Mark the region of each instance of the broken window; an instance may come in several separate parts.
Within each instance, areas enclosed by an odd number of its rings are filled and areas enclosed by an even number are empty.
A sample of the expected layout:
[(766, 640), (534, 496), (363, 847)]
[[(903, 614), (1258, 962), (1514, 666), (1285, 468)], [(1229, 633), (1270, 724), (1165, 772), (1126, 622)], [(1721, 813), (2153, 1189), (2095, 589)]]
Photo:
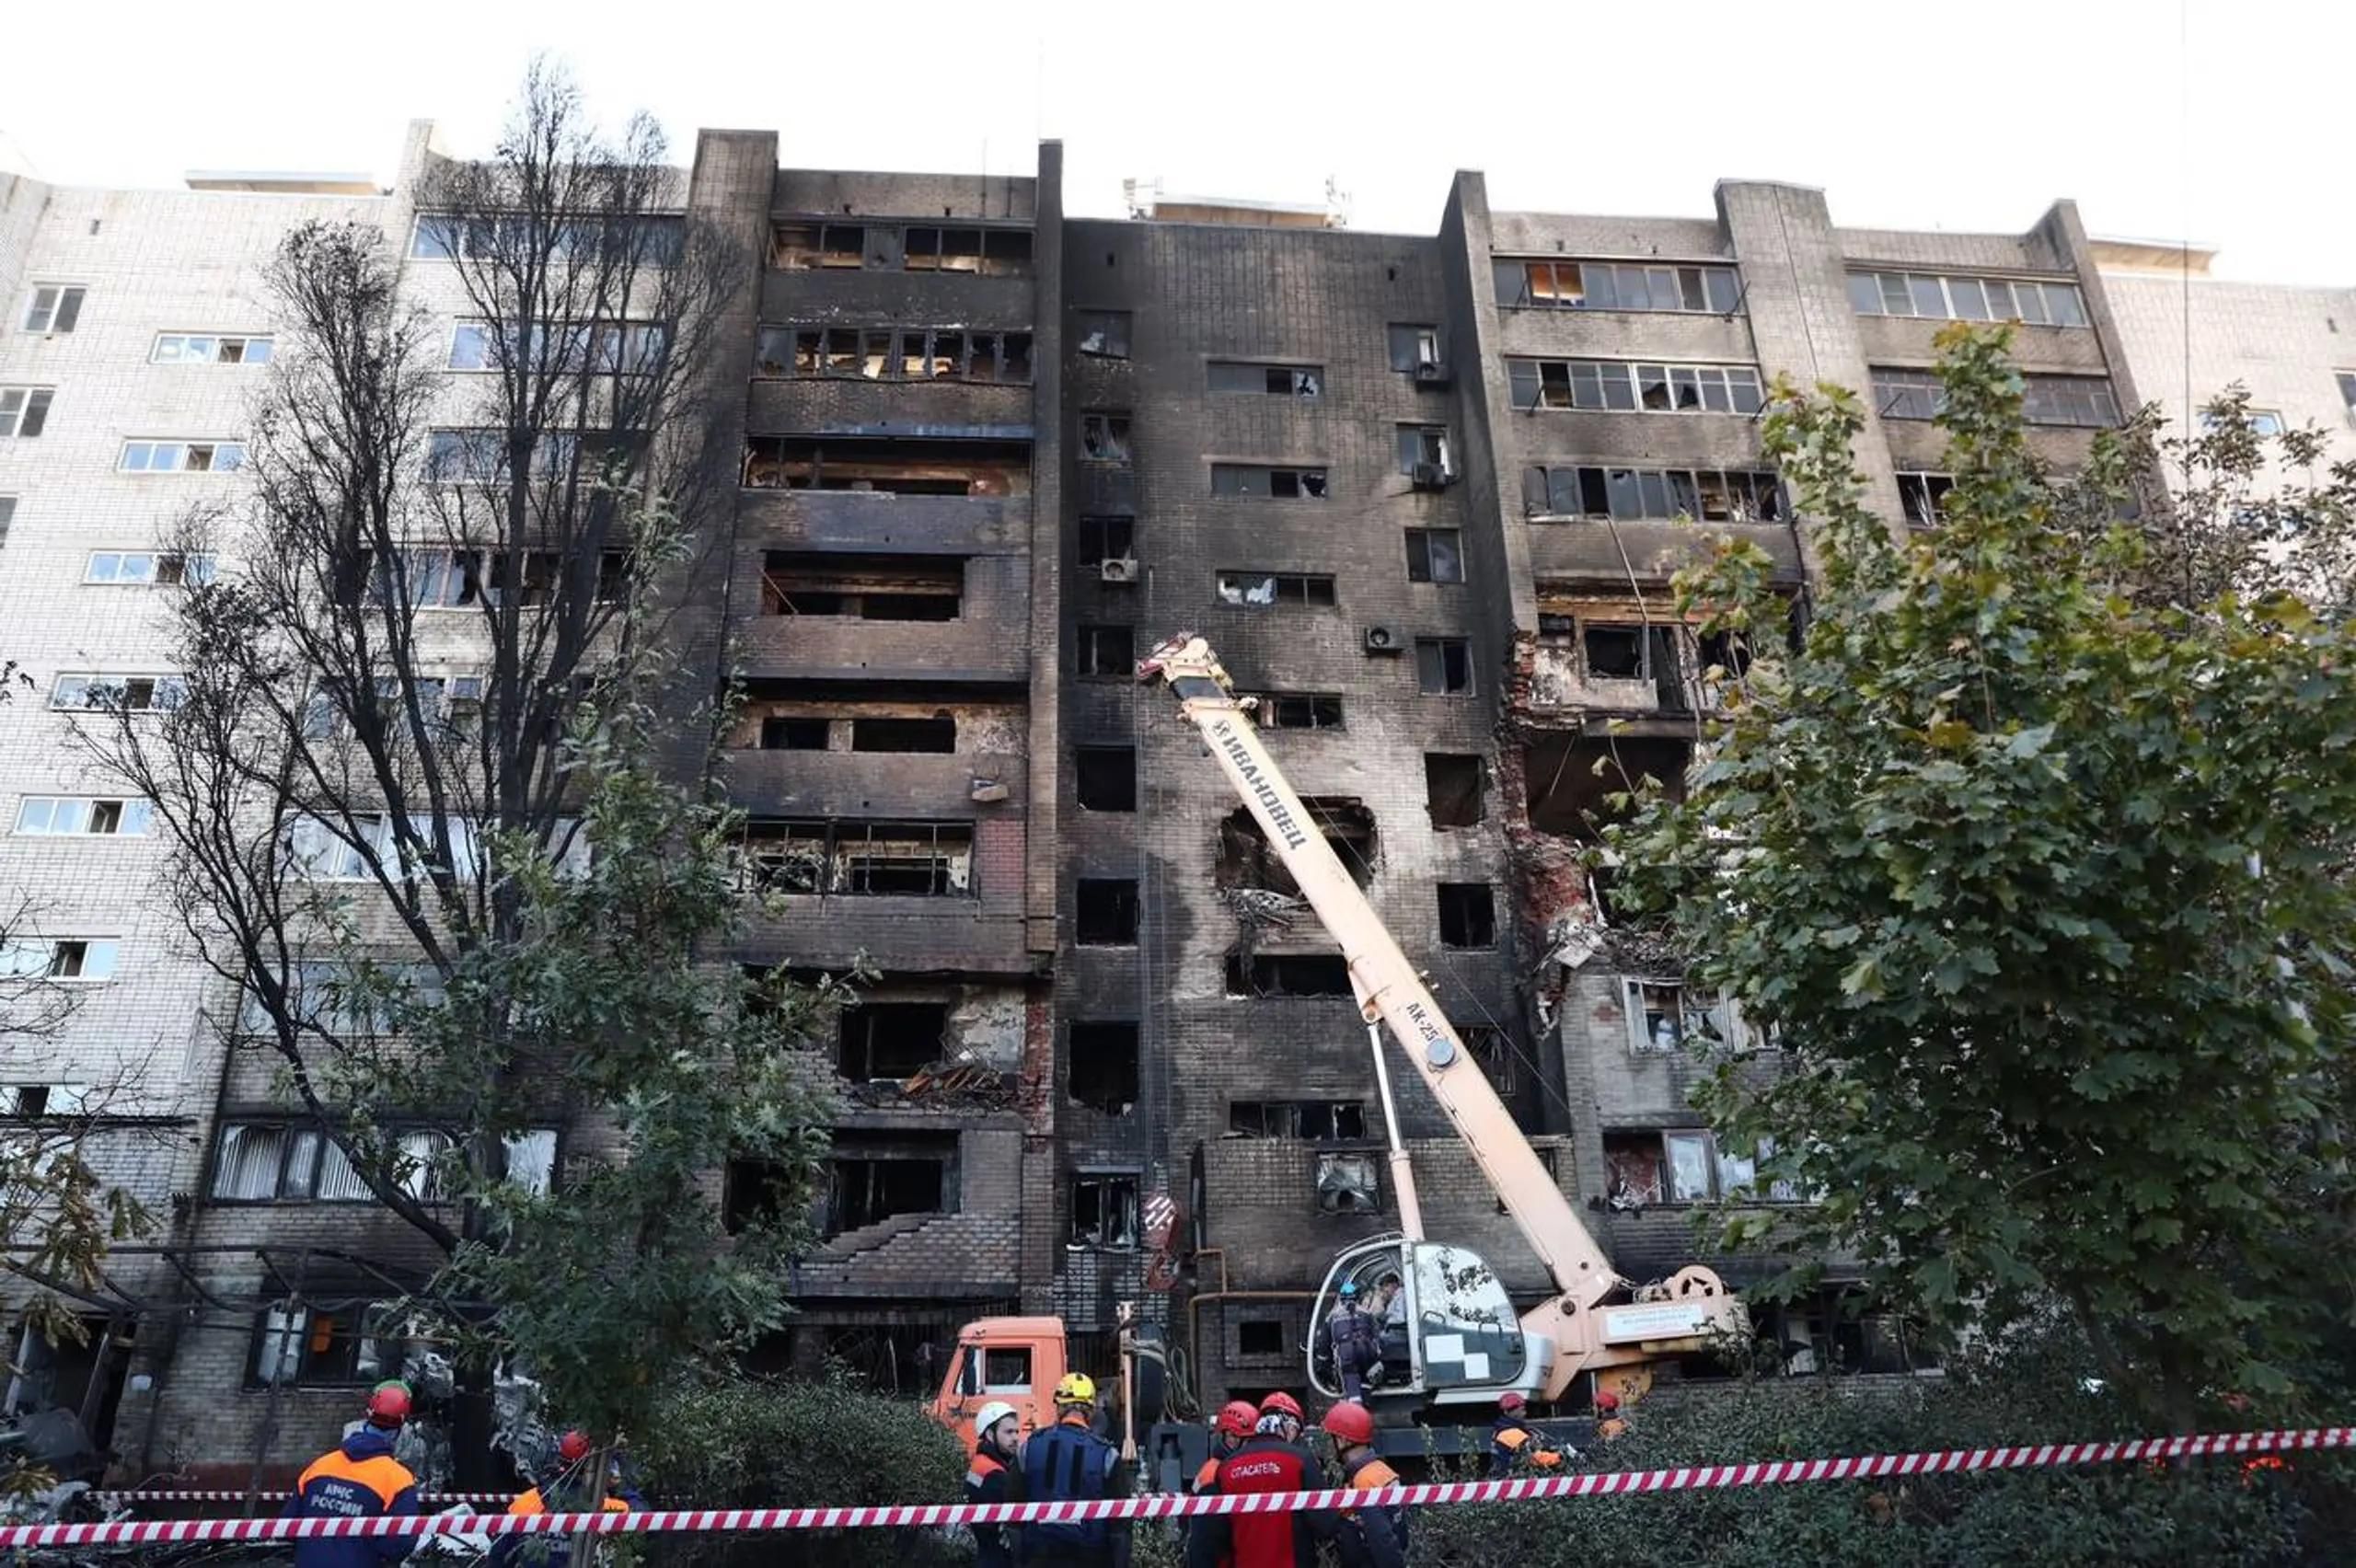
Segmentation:
[(1486, 1023), (1452, 1025), (1471, 1059), (1478, 1066), (1499, 1099), (1511, 1102), (1518, 1087), (1515, 1067), (1515, 1053), (1509, 1034), (1500, 1027)]
[(1664, 1200), (1666, 1190), (1662, 1145), (1658, 1133), (1605, 1133), (1601, 1139), (1606, 1166), (1606, 1202), (1614, 1210), (1629, 1210), (1657, 1205)]
[(1357, 1101), (1238, 1101), (1230, 1102), (1229, 1136), (1253, 1138), (1291, 1138), (1322, 1142), (1362, 1140), (1368, 1136), (1365, 1107)]
[(1133, 946), (1138, 942), (1140, 907), (1137, 879), (1082, 878), (1078, 881), (1075, 906), (1076, 939), (1080, 945), (1103, 946)]
[(1484, 818), (1484, 779), (1482, 758), (1475, 755), (1426, 753), (1425, 756), (1427, 814), (1435, 829), (1477, 825)]
[(1648, 679), (1651, 674), (1647, 658), (1647, 628), (1641, 625), (1618, 625), (1586, 622), (1581, 625), (1582, 653), (1588, 675), (1597, 679)]
[(29, 333), (64, 334), (74, 331), (86, 294), (86, 289), (80, 286), (41, 284), (32, 287), (21, 323), (23, 330)]
[(1077, 535), (1078, 564), (1084, 568), (1101, 567), (1107, 560), (1134, 559), (1135, 518), (1126, 516), (1083, 516), (1079, 521)]
[(1627, 735), (1579, 736), (1546, 733), (1530, 744), (1524, 762), (1530, 822), (1540, 831), (1597, 842), (1600, 824), (1615, 819), (1624, 808), (1611, 802), (1613, 794), (1633, 794), (1646, 779), (1657, 780), (1672, 799), (1681, 798), (1685, 772), (1692, 750), (1690, 741)]
[(1326, 1152), (1316, 1156), (1314, 1181), (1318, 1210), (1331, 1214), (1373, 1214), (1380, 1209), (1380, 1191), (1375, 1157), (1367, 1154)]
[(1454, 529), (1409, 529), (1405, 531), (1408, 575), (1414, 582), (1462, 583), (1464, 577), (1461, 531)]
[(1077, 799), (1083, 810), (1133, 813), (1137, 809), (1136, 748), (1128, 746), (1082, 746), (1076, 749)]
[(1739, 306), (1740, 295), (1736, 270), (1725, 266), (1553, 260), (1498, 260), (1495, 268), (1497, 302), (1501, 306), (1530, 306), (1558, 308), (1729, 314)]
[(1656, 411), (1757, 414), (1764, 402), (1756, 366), (1634, 364), (1625, 362), (1584, 360), (1560, 361), (1514, 358), (1507, 361), (1511, 399), (1515, 408), (1616, 411), (1643, 409)]
[(1485, 883), (1442, 882), (1438, 885), (1438, 933), (1443, 947), (1461, 949), (1489, 948), (1496, 945), (1496, 925), (1493, 890)]
[(1076, 673), (1080, 675), (1104, 678), (1133, 679), (1136, 674), (1133, 627), (1082, 624), (1076, 628)]
[(1437, 371), (1442, 364), (1439, 331), (1435, 326), (1416, 324), (1391, 324), (1387, 329), (1390, 369), (1396, 372), (1414, 373), (1419, 370)]
[(1426, 695), (1465, 695), (1473, 689), (1468, 640), (1458, 638), (1420, 638), (1415, 640), (1415, 661), (1420, 692)]
[(1131, 313), (1126, 311), (1084, 310), (1076, 313), (1074, 337), (1078, 352), (1094, 357), (1126, 359), (1130, 356)]
[(760, 609), (764, 615), (835, 617), (882, 621), (952, 621), (960, 616), (965, 562), (960, 558), (769, 551), (766, 554)]
[(1945, 521), (1945, 502), (1955, 482), (1951, 475), (1937, 472), (1902, 471), (1896, 476), (1906, 522), (1920, 526), (1934, 526)]
[(768, 894), (827, 894), (859, 895), (963, 896), (974, 894), (971, 823), (801, 821), (751, 817), (745, 824), (737, 855), (739, 886), (745, 891)]
[(1033, 234), (1027, 229), (909, 225), (904, 232), (904, 265), (907, 270), (953, 271), (999, 276), (1022, 276), (1030, 272), (1033, 257)]
[(1069, 1187), (1070, 1246), (1133, 1250), (1138, 1242), (1138, 1178), (1134, 1174), (1084, 1174), (1072, 1177)]
[(1239, 1357), (1262, 1358), (1276, 1358), (1288, 1356), (1288, 1353), (1283, 1320), (1279, 1319), (1243, 1319), (1237, 1323), (1236, 1347)]
[(1415, 479), (1420, 484), (1437, 486), (1453, 477), (1453, 464), (1447, 427), (1438, 425), (1402, 425), (1395, 429), (1395, 448), (1399, 472)]
[(398, 1368), (406, 1344), (397, 1334), (399, 1301), (341, 1300), (333, 1310), (287, 1305), (265, 1309), (257, 1316), (248, 1371), (248, 1382), (256, 1386), (354, 1387), (369, 1383)]
[(1080, 456), (1087, 461), (1114, 464), (1128, 464), (1131, 460), (1129, 417), (1124, 413), (1094, 412), (1082, 414), (1080, 429)]
[(883, 1137), (856, 1137), (838, 1128), (834, 1136), (830, 1164), (825, 1234), (833, 1238), (901, 1215), (926, 1215), (950, 1212), (950, 1170), (957, 1146), (954, 1134), (927, 1136), (896, 1134)]
[(1254, 363), (1212, 361), (1207, 367), (1208, 390), (1214, 393), (1240, 393), (1315, 398), (1321, 396), (1323, 377), (1322, 365), (1293, 366)]
[(948, 1021), (948, 1009), (943, 1004), (866, 1001), (839, 1010), (837, 1066), (844, 1077), (856, 1080), (906, 1079), (942, 1058)]
[(1259, 724), (1265, 729), (1343, 729), (1343, 699), (1339, 694), (1268, 693), (1257, 696), (1255, 711)]
[(1280, 499), (1325, 499), (1328, 492), (1325, 469), (1230, 464), (1212, 464), (1212, 488), (1214, 495), (1259, 497)]
[(791, 223), (774, 225), (769, 265), (781, 270), (819, 270), (857, 269), (865, 265), (866, 236), (863, 225), (841, 224)]
[(1229, 996), (1260, 997), (1348, 997), (1353, 995), (1346, 961), (1340, 954), (1254, 954), (1248, 959), (1232, 952), (1226, 959), (1225, 988)]
[(1019, 331), (1005, 332), (886, 326), (865, 327), (763, 327), (756, 374), (764, 376), (838, 376), (877, 380), (954, 380), (1003, 384), (1028, 384), (1033, 375), (1032, 334)]
[(789, 1201), (798, 1184), (795, 1171), (784, 1163), (733, 1158), (724, 1166), (722, 1207), (724, 1230), (734, 1236), (754, 1226), (773, 1224), (790, 1218)]
[(1131, 1021), (1102, 1022), (1073, 1022), (1068, 1029), (1068, 1095), (1076, 1102), (1110, 1114), (1126, 1115), (1135, 1107), (1139, 1096), (1139, 1025)]
[(1335, 604), (1335, 581), (1331, 575), (1304, 573), (1265, 573), (1242, 571), (1220, 571), (1215, 579), (1217, 595), (1222, 604), (1248, 607), (1267, 607), (1282, 604), (1331, 607)]
[(1750, 523), (1779, 521), (1784, 516), (1780, 481), (1772, 471), (1614, 468), (1600, 466), (1532, 466), (1523, 469), (1524, 514), (1533, 519), (1692, 520)]
[(1693, 1008), (1687, 1000), (1685, 986), (1680, 982), (1633, 978), (1623, 980), (1624, 1009), (1627, 1017), (1630, 1049), (1637, 1054), (1674, 1054), (1692, 1043), (1710, 1038), (1714, 1031), (1709, 1009)]
[[(891, 437), (811, 437), (749, 436), (741, 482), (747, 488), (869, 492), (906, 496), (1008, 497), (1030, 493), (1030, 446), (1024, 442), (984, 440), (934, 440)], [(854, 336), (851, 359), (859, 357)]]
[(765, 750), (828, 750), (831, 721), (824, 718), (770, 716), (761, 719), (758, 747)]
[(885, 753), (953, 754), (956, 751), (956, 722), (953, 716), (944, 713), (927, 718), (860, 717), (852, 720), (852, 752)]
[(53, 388), (45, 386), (0, 386), (0, 438), (33, 439), (42, 433), (53, 395)]
[[(1298, 898), (1300, 889), (1281, 857), (1272, 851), (1262, 826), (1247, 807), (1237, 807), (1220, 819), (1218, 854), (1215, 868), (1216, 887), (1265, 890)], [(1373, 813), (1357, 797), (1304, 796), (1301, 804), (1353, 881), (1363, 889), (1370, 883), (1379, 849)]]

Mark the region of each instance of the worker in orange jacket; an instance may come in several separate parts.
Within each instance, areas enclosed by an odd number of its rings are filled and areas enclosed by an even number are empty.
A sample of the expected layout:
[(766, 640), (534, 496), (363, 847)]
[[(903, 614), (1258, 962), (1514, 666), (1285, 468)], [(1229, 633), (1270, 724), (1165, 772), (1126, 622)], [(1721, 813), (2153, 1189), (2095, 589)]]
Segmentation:
[(1503, 1478), (1519, 1471), (1549, 1474), (1562, 1468), (1563, 1457), (1526, 1418), (1527, 1400), (1520, 1392), (1509, 1390), (1499, 1399), (1499, 1412), (1493, 1423), (1490, 1473), (1492, 1478)]
[[(564, 1432), (558, 1443), (559, 1471), (551, 1480), (515, 1497), (506, 1512), (511, 1516), (532, 1516), (549, 1513), (589, 1512), (589, 1467), (594, 1447), (586, 1434), (577, 1429)], [(535, 1568), (559, 1562), (569, 1546), (569, 1538), (560, 1534), (505, 1533), (497, 1538), (487, 1559), (488, 1568), (502, 1568), (527, 1564)], [(602, 1512), (612, 1513), (629, 1512), (629, 1503), (609, 1490), (602, 1503)], [(607, 1473), (609, 1488), (619, 1481), (618, 1464)]]
[[(1361, 1403), (1344, 1401), (1328, 1411), (1320, 1426), (1334, 1442), (1342, 1487), (1352, 1490), (1370, 1490), (1401, 1484), (1401, 1478), (1374, 1449), (1375, 1424), (1370, 1412)], [(1368, 1505), (1342, 1512), (1344, 1561), (1369, 1563), (1373, 1568), (1405, 1568), (1407, 1534), (1404, 1506), (1396, 1504)]]
[[(392, 1455), (412, 1404), (408, 1387), (395, 1380), (378, 1386), (368, 1398), (364, 1424), (305, 1469), (281, 1516), (289, 1518), (346, 1518), (416, 1515), (420, 1510), (416, 1476)], [(417, 1535), (301, 1539), (295, 1547), (294, 1568), (371, 1568), (406, 1559), (419, 1543)]]

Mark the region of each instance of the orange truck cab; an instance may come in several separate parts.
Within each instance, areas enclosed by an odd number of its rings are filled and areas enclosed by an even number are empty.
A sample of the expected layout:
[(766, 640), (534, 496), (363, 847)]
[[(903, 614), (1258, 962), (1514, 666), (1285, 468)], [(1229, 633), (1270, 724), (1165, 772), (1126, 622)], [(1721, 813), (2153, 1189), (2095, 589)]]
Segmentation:
[(970, 1443), (974, 1415), (987, 1403), (1003, 1401), (1013, 1405), (1023, 1435), (1053, 1424), (1052, 1393), (1068, 1369), (1064, 1324), (1056, 1317), (1000, 1317), (977, 1320), (964, 1325), (939, 1393), (927, 1408), (931, 1418)]

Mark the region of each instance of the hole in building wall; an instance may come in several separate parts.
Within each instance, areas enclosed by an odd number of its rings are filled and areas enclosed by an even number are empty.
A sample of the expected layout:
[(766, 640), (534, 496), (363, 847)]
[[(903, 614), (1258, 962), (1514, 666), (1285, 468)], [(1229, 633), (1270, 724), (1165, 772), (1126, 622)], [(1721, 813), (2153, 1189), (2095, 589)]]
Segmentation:
[(1496, 944), (1495, 898), (1489, 884), (1444, 882), (1437, 886), (1439, 933), (1442, 946), (1458, 949), (1488, 948)]
[(1138, 1178), (1134, 1174), (1087, 1174), (1073, 1177), (1069, 1185), (1070, 1246), (1135, 1249), (1138, 1236)]
[(838, 1128), (834, 1133), (829, 1171), (826, 1235), (832, 1237), (901, 1215), (953, 1212), (952, 1171), (958, 1146), (956, 1134), (867, 1134)]
[(740, 1159), (728, 1160), (723, 1170), (722, 1221), (727, 1233), (737, 1235), (753, 1225), (788, 1218), (786, 1199), (791, 1189), (791, 1178), (787, 1167), (770, 1161)]
[(1138, 940), (1140, 908), (1137, 880), (1081, 878), (1078, 883), (1075, 909), (1077, 941), (1081, 945), (1135, 945)]
[(836, 617), (871, 620), (950, 621), (960, 615), (964, 570), (963, 558), (808, 553), (772, 551), (766, 554), (762, 582), (761, 613), (769, 616)]
[(1356, 1101), (1234, 1101), (1229, 1107), (1229, 1136), (1246, 1138), (1294, 1138), (1315, 1142), (1356, 1141), (1368, 1136), (1365, 1105)]
[(954, 717), (945, 713), (928, 718), (857, 718), (852, 721), (852, 750), (856, 752), (950, 754), (956, 750), (956, 726)]
[(944, 1004), (871, 1001), (843, 1009), (839, 1015), (837, 1065), (844, 1076), (856, 1080), (905, 1079), (943, 1058), (948, 1010)]
[(1231, 997), (1347, 997), (1353, 995), (1346, 962), (1338, 954), (1253, 954), (1230, 953), (1226, 960), (1226, 992)]
[[(1299, 884), (1269, 846), (1264, 831), (1247, 808), (1239, 807), (1221, 819), (1214, 884), (1220, 888), (1255, 889), (1299, 897)], [(1379, 849), (1373, 814), (1357, 797), (1307, 796), (1302, 802), (1354, 882), (1363, 889), (1371, 882)]]
[(829, 744), (830, 721), (821, 718), (802, 718), (771, 716), (762, 719), (759, 734), (759, 748), (766, 750), (826, 750)]
[(1126, 1114), (1134, 1108), (1139, 1094), (1139, 1027), (1135, 1021), (1074, 1022), (1069, 1031), (1068, 1096), (1076, 1102), (1110, 1114)]
[(1541, 831), (1594, 842), (1600, 826), (1620, 814), (1607, 798), (1615, 793), (1631, 791), (1646, 777), (1658, 780), (1673, 798), (1681, 798), (1691, 743), (1677, 739), (1627, 736), (1596, 737), (1549, 734), (1533, 741), (1524, 755), (1529, 812), (1532, 825)]
[(1481, 757), (1476, 755), (1426, 753), (1425, 756), (1427, 813), (1435, 829), (1478, 825), (1484, 818), (1484, 779)]
[(1077, 794), (1079, 804), (1086, 810), (1132, 813), (1137, 808), (1136, 751), (1129, 746), (1082, 746), (1076, 749)]

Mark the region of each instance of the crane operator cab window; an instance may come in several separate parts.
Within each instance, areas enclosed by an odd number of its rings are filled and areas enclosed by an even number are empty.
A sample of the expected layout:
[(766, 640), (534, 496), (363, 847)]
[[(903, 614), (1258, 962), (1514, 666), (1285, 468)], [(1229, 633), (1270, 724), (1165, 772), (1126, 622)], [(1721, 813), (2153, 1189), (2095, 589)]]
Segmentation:
[[(1369, 1385), (1369, 1398), (1412, 1393), (1439, 1395), (1455, 1389), (1483, 1390), (1517, 1385), (1524, 1373), (1528, 1352), (1519, 1319), (1501, 1282), (1480, 1256), (1467, 1250), (1438, 1243), (1408, 1241), (1394, 1238), (1360, 1246), (1343, 1255), (1329, 1274), (1317, 1305), (1318, 1325), (1326, 1324), (1339, 1301), (1339, 1287), (1345, 1280), (1357, 1286), (1357, 1299), (1380, 1318), (1380, 1285), (1385, 1277), (1399, 1276), (1404, 1303), (1404, 1343), (1396, 1330), (1381, 1335), (1381, 1376)], [(1326, 1333), (1313, 1334), (1312, 1381), (1327, 1394), (1338, 1396), (1340, 1382)]]

